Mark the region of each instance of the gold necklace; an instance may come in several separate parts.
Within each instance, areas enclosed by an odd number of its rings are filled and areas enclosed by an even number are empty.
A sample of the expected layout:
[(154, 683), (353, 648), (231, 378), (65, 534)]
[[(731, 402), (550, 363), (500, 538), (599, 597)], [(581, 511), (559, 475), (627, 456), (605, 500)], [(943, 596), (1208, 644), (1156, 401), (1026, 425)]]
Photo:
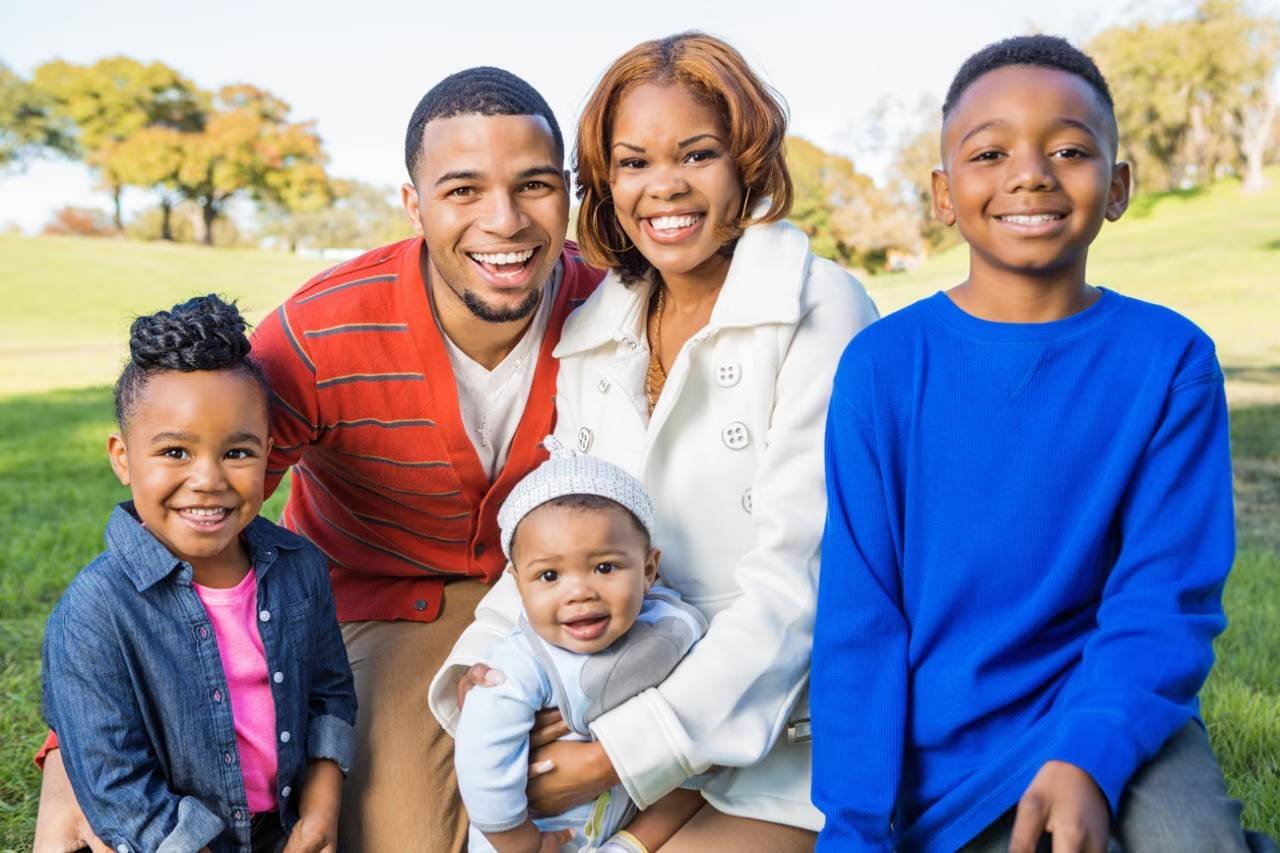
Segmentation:
[(664, 288), (659, 282), (654, 313), (654, 321), (651, 325), (649, 332), (650, 356), (645, 382), (645, 394), (651, 415), (667, 379), (667, 375), (661, 364), (660, 356), (661, 324), (664, 305)]

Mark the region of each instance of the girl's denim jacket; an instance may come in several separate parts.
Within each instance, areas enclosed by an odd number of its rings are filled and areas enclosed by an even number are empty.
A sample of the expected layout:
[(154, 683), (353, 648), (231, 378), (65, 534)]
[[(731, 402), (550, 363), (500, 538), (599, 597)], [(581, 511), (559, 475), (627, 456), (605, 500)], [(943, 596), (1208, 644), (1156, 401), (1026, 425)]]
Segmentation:
[[(64, 763), (78, 801), (97, 836), (116, 851), (249, 851), (250, 820), (237, 749), (230, 699), (212, 625), (192, 585), (192, 566), (174, 556), (139, 523), (128, 501), (115, 509), (105, 529), (106, 550), (74, 579), (48, 620), (43, 648), (42, 695), (46, 720), (58, 735)], [(331, 759), (346, 773), (353, 758), (356, 701), (351, 672), (337, 622), (325, 557), (304, 539), (258, 517), (242, 533), (257, 574), (258, 625), (265, 650), (276, 714), (280, 818), (286, 831), (292, 830), (307, 760)]]

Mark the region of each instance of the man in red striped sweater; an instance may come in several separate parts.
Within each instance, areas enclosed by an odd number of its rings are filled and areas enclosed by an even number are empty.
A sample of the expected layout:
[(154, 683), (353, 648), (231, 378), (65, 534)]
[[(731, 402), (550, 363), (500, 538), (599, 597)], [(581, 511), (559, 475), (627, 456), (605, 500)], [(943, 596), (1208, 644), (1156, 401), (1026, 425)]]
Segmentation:
[[(274, 390), (267, 492), (294, 470), (282, 523), (310, 539), (325, 553), (359, 698), (357, 760), (344, 789), (339, 846), (343, 851), (462, 851), (468, 828), (453, 776), (452, 743), (427, 709), (427, 684), (470, 620), (477, 602), (504, 567), (496, 519), (497, 509), (515, 483), (545, 457), (539, 442), (553, 427), (556, 366), (551, 354), (567, 313), (588, 296), (602, 275), (584, 266), (566, 240), (570, 192), (561, 131), (544, 99), (524, 81), (497, 68), (474, 68), (446, 78), (423, 97), (409, 122), (405, 158), (411, 181), (402, 187), (403, 204), (418, 236), (368, 253), (311, 279), (262, 322), (253, 336), (253, 350)], [(36, 850), (76, 849), (86, 831), (55, 750), (48, 754)], [(295, 795), (281, 779), (281, 799)]]

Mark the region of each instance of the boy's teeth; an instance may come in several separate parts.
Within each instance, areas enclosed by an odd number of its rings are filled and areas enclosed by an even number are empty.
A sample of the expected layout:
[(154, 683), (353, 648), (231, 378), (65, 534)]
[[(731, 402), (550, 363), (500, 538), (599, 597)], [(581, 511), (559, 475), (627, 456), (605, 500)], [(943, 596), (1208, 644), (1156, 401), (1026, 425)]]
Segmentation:
[(679, 216), (669, 216), (655, 217), (650, 219), (651, 226), (656, 229), (661, 230), (677, 229), (693, 225), (698, 219), (698, 215), (681, 215)]
[(1060, 214), (1046, 213), (1048, 214), (1026, 215), (1007, 215), (1000, 217), (1002, 220), (1017, 224), (1031, 225), (1040, 224), (1061, 218)]
[(479, 262), (494, 265), (505, 265), (523, 263), (533, 256), (535, 249), (529, 249), (518, 252), (502, 253), (469, 253), (470, 257)]

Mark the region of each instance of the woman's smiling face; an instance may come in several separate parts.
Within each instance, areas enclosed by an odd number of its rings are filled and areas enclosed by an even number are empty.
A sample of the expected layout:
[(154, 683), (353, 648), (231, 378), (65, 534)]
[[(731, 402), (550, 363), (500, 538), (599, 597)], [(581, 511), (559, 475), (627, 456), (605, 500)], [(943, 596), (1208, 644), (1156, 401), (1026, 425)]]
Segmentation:
[(721, 246), (736, 234), (743, 206), (743, 191), (738, 169), (728, 147), (728, 132), (716, 109), (678, 84), (649, 84), (639, 85), (622, 96), (614, 114), (610, 137), (610, 189), (616, 217), (630, 240), (664, 278), (722, 276), (729, 260), (718, 253)]

